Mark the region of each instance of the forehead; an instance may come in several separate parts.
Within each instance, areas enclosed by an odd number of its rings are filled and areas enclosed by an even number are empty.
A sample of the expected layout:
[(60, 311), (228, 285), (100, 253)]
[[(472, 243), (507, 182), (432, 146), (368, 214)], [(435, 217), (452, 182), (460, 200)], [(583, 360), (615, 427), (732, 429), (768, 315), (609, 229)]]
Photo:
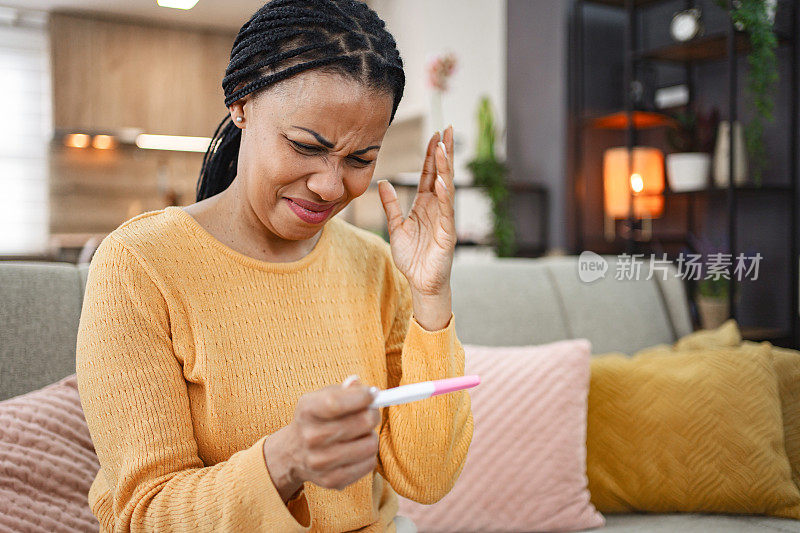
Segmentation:
[(388, 93), (369, 88), (363, 84), (336, 74), (316, 71), (306, 71), (282, 81), (256, 95), (254, 108), (257, 115), (266, 114), (283, 126), (298, 125), (331, 135), (337, 141), (340, 136), (359, 132), (370, 135), (383, 134), (388, 125), (394, 98)]

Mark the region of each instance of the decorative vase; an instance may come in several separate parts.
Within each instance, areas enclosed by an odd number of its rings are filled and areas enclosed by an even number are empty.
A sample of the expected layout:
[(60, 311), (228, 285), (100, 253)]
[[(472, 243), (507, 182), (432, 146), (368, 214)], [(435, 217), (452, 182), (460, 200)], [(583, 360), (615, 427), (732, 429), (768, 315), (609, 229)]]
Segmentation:
[(696, 301), (702, 329), (715, 329), (722, 325), (729, 315), (729, 308), (727, 298), (712, 297), (701, 295), (697, 295)]
[[(721, 121), (719, 125), (714, 156), (714, 182), (717, 187), (728, 187), (729, 181), (730, 125), (728, 121)], [(736, 120), (734, 128), (734, 185), (741, 185), (745, 184), (747, 179), (747, 156), (742, 123)]]
[(680, 192), (701, 190), (707, 188), (711, 163), (711, 158), (710, 154), (699, 152), (688, 152), (686, 153), (673, 153), (666, 156), (667, 179), (669, 187), (672, 192)]

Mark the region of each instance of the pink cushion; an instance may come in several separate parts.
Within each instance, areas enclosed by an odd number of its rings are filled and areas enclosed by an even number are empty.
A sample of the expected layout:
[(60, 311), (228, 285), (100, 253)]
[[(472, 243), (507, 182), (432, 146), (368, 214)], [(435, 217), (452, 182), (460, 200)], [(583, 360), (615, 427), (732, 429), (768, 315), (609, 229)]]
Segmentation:
[(576, 339), (535, 346), (509, 347), (488, 347), (465, 345), (465, 374), (481, 375), (481, 384), (469, 390), (474, 423), (473, 437), (464, 467), (453, 489), (437, 503), (424, 505), (399, 496), (399, 514), (410, 517), (421, 532), (478, 531), (513, 532), (550, 530), (571, 531), (604, 526), (605, 518), (591, 505), (586, 470), (586, 436), (591, 345), (587, 339)]
[(84, 532), (99, 531), (99, 524), (89, 508), (87, 499), (88, 491), (99, 468), (99, 464), (83, 413), (77, 387), (76, 374), (35, 391), (0, 402), (0, 529), (21, 532)]

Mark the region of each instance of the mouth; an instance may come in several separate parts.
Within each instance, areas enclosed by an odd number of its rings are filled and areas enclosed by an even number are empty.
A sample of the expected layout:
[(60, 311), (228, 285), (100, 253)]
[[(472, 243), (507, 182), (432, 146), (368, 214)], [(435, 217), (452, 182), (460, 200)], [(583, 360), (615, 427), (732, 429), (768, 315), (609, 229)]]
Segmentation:
[(315, 212), (322, 212), (328, 210), (335, 205), (335, 203), (323, 204), (319, 204), (298, 198), (290, 197), (285, 197), (288, 199), (302, 207), (307, 210)]
[[(312, 224), (317, 224), (322, 222), (330, 215), (335, 205), (334, 203), (323, 209), (323, 206), (303, 201), (299, 199), (296, 201), (290, 198), (286, 197), (285, 198), (290, 208), (302, 221)], [(309, 205), (312, 209), (305, 207), (305, 205)], [(302, 205), (298, 202), (302, 202), (304, 205)]]

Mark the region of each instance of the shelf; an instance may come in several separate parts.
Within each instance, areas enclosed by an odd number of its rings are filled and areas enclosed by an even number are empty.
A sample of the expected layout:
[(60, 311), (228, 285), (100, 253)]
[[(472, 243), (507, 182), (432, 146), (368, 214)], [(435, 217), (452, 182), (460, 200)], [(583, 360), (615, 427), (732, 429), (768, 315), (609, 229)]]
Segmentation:
[[(762, 186), (746, 185), (734, 186), (734, 194), (742, 193), (745, 194), (752, 194), (767, 193), (771, 194), (782, 193), (790, 193), (793, 189), (788, 185), (771, 185), (767, 184)], [(694, 191), (684, 191), (676, 192), (665, 190), (663, 196), (668, 197), (694, 195), (716, 195), (725, 194), (729, 191), (729, 187), (712, 187)]]
[[(765, 194), (785, 194), (788, 199), (792, 197), (786, 193), (791, 193), (792, 189), (790, 185), (772, 185), (768, 184), (763, 186), (743, 185), (734, 187), (734, 194), (747, 194), (747, 195), (764, 193)], [(674, 192), (666, 189), (661, 193), (657, 193), (649, 194), (647, 193), (635, 195), (640, 197), (655, 196), (673, 197), (688, 196), (694, 196), (717, 195), (728, 194), (729, 187), (710, 187), (710, 188), (688, 191), (684, 191)]]
[[(727, 40), (728, 36), (726, 32), (721, 32), (702, 36), (684, 43), (677, 43), (668, 45), (650, 50), (634, 52), (633, 56), (634, 60), (642, 60), (676, 62), (680, 63), (714, 61), (727, 58)], [(750, 47), (749, 38), (746, 33), (737, 31), (735, 35), (735, 45), (737, 54), (746, 53)], [(789, 39), (780, 36), (778, 40), (779, 45), (788, 43)]]
[(791, 336), (791, 332), (784, 329), (769, 327), (741, 327), (740, 332), (743, 339), (756, 342), (765, 341), (783, 340)]
[[(548, 189), (543, 184), (531, 182), (532, 183), (522, 182), (507, 182), (506, 185), (509, 190), (513, 192), (544, 192)], [(418, 188), (418, 183), (398, 182), (388, 179), (389, 182), (395, 187), (414, 188)], [(485, 187), (472, 184), (459, 184), (454, 184), (456, 189), (481, 189)], [(372, 186), (377, 187), (377, 180), (369, 185)]]
[[(598, 4), (617, 7), (625, 7), (625, 0), (583, 0), (587, 3)], [(670, 0), (634, 0), (634, 7), (641, 7), (659, 3), (666, 2)]]
[[(380, 178), (383, 179), (387, 179), (392, 186), (396, 188), (412, 188), (416, 189), (419, 184), (418, 182), (414, 183), (402, 181), (402, 182), (395, 181), (390, 178)], [(456, 189), (477, 188), (477, 186), (473, 185), (467, 185), (456, 183), (454, 183)], [(377, 180), (370, 183), (370, 187), (374, 187), (377, 188)]]
[(480, 247), (492, 247), (493, 245), (488, 242), (479, 242), (472, 240), (467, 239), (461, 240), (463, 239), (457, 239), (457, 246)]

